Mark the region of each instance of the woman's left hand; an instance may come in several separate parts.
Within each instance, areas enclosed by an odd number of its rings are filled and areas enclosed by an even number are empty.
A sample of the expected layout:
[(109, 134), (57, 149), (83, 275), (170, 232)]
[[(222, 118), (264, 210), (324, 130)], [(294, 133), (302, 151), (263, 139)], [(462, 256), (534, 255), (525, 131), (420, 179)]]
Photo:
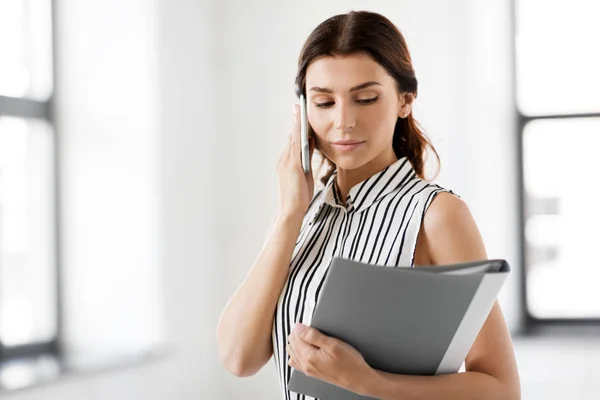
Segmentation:
[(354, 392), (361, 394), (367, 382), (375, 376), (376, 372), (366, 362), (361, 354), (352, 346), (338, 339), (323, 334), (315, 328), (297, 323), (288, 338), (287, 351), (289, 355), (289, 365), (307, 375), (333, 384)]

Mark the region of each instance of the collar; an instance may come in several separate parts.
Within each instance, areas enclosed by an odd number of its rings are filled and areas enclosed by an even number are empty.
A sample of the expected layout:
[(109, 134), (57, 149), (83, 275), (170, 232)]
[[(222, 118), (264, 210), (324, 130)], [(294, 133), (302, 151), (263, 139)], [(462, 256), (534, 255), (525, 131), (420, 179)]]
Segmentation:
[(354, 210), (355, 213), (360, 213), (390, 193), (402, 187), (411, 179), (417, 176), (407, 157), (402, 157), (381, 171), (358, 183), (351, 188), (347, 197), (345, 206), (342, 204), (337, 183), (337, 168), (332, 174), (319, 196), (316, 200), (318, 204), (310, 221), (314, 222), (319, 214), (322, 208), (327, 204), (333, 207), (338, 207), (350, 211)]

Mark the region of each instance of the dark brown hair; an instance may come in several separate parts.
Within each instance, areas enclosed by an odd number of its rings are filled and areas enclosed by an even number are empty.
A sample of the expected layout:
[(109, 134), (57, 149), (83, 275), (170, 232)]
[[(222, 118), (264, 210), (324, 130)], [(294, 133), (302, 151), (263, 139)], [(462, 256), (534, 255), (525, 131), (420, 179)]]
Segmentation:
[[(295, 81), (296, 87), (305, 94), (306, 72), (311, 61), (320, 56), (341, 56), (364, 52), (368, 54), (386, 70), (396, 80), (398, 92), (414, 93), (416, 98), (418, 84), (412, 64), (410, 54), (403, 36), (397, 27), (388, 19), (380, 14), (364, 11), (351, 11), (351, 12), (334, 16), (319, 24), (308, 37), (301, 51), (298, 62), (298, 69)], [(407, 118), (398, 118), (394, 129), (393, 146), (397, 159), (406, 156), (421, 179), (425, 179), (423, 174), (427, 148), (431, 149), (437, 158), (438, 167), (435, 176), (439, 173), (440, 158), (437, 152), (410, 112)], [(317, 172), (321, 172), (325, 164), (326, 169), (319, 179), (325, 185), (336, 166), (319, 151), (322, 161)], [(320, 149), (316, 148), (315, 154)]]

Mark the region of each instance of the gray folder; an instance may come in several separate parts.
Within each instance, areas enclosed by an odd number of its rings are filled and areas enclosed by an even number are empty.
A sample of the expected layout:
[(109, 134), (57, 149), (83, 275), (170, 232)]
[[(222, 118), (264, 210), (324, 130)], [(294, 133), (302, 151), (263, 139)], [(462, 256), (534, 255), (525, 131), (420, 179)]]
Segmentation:
[[(371, 367), (386, 372), (413, 375), (434, 375), (458, 372), (487, 317), (510, 270), (508, 263), (502, 259), (488, 260), (440, 266), (430, 266), (414, 268), (392, 267), (368, 264), (337, 257), (332, 261), (314, 312), (311, 325), (326, 335), (335, 337), (350, 344), (360, 352)], [(371, 399), (318, 379), (309, 377), (294, 368), (287, 386), (289, 390), (323, 400), (340, 400)]]

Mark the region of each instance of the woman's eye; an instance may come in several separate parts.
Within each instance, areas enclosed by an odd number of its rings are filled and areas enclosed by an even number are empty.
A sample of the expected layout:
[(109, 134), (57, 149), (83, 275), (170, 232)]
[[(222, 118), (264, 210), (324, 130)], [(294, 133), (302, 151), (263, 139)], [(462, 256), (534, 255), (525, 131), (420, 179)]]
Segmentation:
[[(368, 99), (364, 99), (356, 100), (357, 103), (362, 104), (370, 104), (375, 102), (378, 98), (378, 96)], [(335, 102), (331, 102), (319, 103), (316, 102), (314, 103), (317, 108), (324, 108), (331, 107), (334, 103)]]
[(314, 103), (317, 108), (324, 108), (329, 107), (334, 104), (334, 102), (318, 103), (316, 102)]
[(378, 96), (376, 96), (375, 97), (368, 99), (364, 99), (358, 100), (356, 101), (362, 104), (370, 104), (374, 102), (378, 99)]

